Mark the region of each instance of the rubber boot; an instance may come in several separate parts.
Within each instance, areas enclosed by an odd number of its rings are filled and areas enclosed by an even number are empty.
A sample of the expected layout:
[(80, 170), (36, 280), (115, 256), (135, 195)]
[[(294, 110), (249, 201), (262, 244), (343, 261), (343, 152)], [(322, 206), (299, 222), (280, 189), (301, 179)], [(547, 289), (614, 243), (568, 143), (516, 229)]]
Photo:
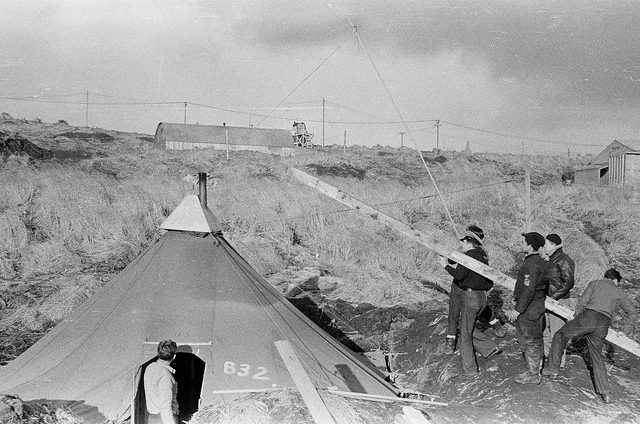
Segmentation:
[(541, 359), (533, 356), (529, 354), (525, 353), (524, 356), (527, 364), (528, 370), (516, 376), (514, 379), (515, 382), (521, 384), (540, 384), (542, 377), (540, 373), (541, 365)]
[(456, 337), (454, 336), (448, 336), (446, 337), (445, 348), (445, 355), (454, 355), (455, 353), (456, 341)]

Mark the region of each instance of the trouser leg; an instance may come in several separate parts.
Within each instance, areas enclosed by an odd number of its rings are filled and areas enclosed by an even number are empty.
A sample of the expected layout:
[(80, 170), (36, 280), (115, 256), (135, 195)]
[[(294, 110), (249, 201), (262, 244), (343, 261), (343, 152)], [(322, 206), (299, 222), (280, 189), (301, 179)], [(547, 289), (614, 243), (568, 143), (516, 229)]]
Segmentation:
[(463, 369), (466, 374), (475, 374), (478, 372), (477, 365), (473, 343), (473, 332), (478, 314), (486, 305), (486, 293), (483, 291), (466, 291), (460, 318), (460, 336), (458, 345), (462, 362)]
[[(545, 313), (545, 318), (546, 324), (544, 334), (544, 352), (545, 356), (549, 357), (550, 355), (551, 345), (553, 337), (558, 330), (563, 327), (566, 322), (566, 320), (559, 316), (550, 312)], [(569, 307), (571, 303), (569, 299), (561, 299), (557, 301), (562, 305)], [(561, 358), (560, 367), (564, 368), (566, 361), (566, 353), (563, 349), (562, 357)]]
[(456, 284), (452, 283), (449, 295), (449, 307), (447, 327), (447, 336), (451, 336), (455, 337), (458, 332), (459, 322), (464, 291), (457, 286)]
[(527, 363), (528, 368), (532, 364), (536, 364), (541, 363), (543, 356), (543, 338), (544, 316), (542, 313), (537, 317), (531, 317), (525, 313), (520, 315), (516, 321), (516, 327), (518, 334), (518, 343)]
[(594, 317), (594, 331), (586, 337), (588, 349), (592, 364), (594, 384), (596, 392), (600, 394), (608, 394), (610, 390), (608, 380), (604, 359), (602, 355), (602, 349), (608, 332), (608, 328), (610, 323), (610, 319), (604, 315), (593, 311)]

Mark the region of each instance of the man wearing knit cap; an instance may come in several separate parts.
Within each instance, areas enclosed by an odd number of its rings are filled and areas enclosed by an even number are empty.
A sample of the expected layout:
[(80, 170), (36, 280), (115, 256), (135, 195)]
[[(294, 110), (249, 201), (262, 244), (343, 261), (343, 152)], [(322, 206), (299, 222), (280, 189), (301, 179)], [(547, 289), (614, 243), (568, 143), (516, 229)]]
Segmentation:
[[(548, 296), (565, 306), (570, 307), (570, 291), (574, 285), (575, 264), (572, 258), (563, 251), (563, 246), (561, 237), (555, 233), (547, 235), (543, 249), (548, 258), (548, 264), (547, 275), (549, 282)], [(566, 320), (551, 312), (546, 312), (546, 327), (544, 333), (544, 345), (545, 355), (548, 358), (551, 341), (554, 335), (564, 324)], [(566, 355), (563, 353), (560, 367), (564, 368)]]
[(526, 255), (522, 265), (518, 272), (514, 290), (514, 296), (515, 304), (513, 309), (504, 311), (508, 318), (515, 322), (518, 338), (518, 343), (523, 354), (528, 369), (514, 378), (515, 382), (522, 384), (539, 384), (541, 380), (540, 372), (543, 358), (543, 339), (545, 300), (548, 283), (545, 277), (546, 263), (538, 254), (538, 250), (544, 246), (545, 240), (543, 236), (536, 232), (523, 233), (522, 250)]
[[(448, 353), (454, 353), (456, 333), (459, 325), (460, 338), (458, 343), (464, 374), (472, 378), (478, 375), (478, 370), (472, 338), (474, 328), (478, 316), (487, 304), (486, 292), (491, 288), (493, 283), (481, 275), (457, 263), (448, 263), (444, 257), (439, 257), (440, 263), (453, 278), (450, 293), (447, 337)], [(486, 253), (482, 247), (481, 241), (484, 236), (481, 229), (472, 225), (461, 239), (461, 250), (467, 255), (487, 265), (488, 259)]]

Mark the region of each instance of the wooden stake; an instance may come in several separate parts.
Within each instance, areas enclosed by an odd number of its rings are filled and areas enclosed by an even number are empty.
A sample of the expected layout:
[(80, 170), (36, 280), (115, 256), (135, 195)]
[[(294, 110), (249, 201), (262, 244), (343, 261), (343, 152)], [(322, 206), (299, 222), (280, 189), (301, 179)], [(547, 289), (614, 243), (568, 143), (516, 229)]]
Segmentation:
[(312, 382), (294, 351), (290, 343), (286, 340), (281, 340), (274, 343), (286, 367), (311, 414), (316, 424), (335, 424), (335, 422), (325, 405)]
[[(491, 280), (495, 283), (512, 291), (515, 286), (515, 280), (499, 271), (472, 258), (462, 253), (441, 245), (431, 237), (393, 218), (338, 189), (323, 182), (318, 179), (295, 168), (290, 168), (290, 174), (305, 184), (369, 217), (386, 225), (404, 235), (408, 238), (432, 250), (440, 255), (451, 259), (463, 266)], [(610, 328), (606, 340), (639, 357), (640, 357), (640, 344), (622, 334)], [(547, 296), (545, 304), (546, 309), (566, 319), (572, 319), (574, 315), (572, 310)]]

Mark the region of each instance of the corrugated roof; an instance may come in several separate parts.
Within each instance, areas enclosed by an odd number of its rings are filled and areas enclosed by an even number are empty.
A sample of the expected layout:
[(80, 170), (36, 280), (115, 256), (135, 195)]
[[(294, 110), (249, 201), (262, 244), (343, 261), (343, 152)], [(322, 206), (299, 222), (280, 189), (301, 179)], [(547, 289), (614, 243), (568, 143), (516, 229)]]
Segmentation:
[(160, 122), (155, 133), (156, 141), (164, 143), (168, 141), (175, 142), (207, 143), (216, 144), (226, 144), (228, 139), (229, 145), (245, 145), (279, 147), (289, 147), (293, 145), (292, 135), (288, 130), (280, 129), (256, 128), (225, 126), (198, 125)]

